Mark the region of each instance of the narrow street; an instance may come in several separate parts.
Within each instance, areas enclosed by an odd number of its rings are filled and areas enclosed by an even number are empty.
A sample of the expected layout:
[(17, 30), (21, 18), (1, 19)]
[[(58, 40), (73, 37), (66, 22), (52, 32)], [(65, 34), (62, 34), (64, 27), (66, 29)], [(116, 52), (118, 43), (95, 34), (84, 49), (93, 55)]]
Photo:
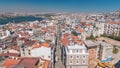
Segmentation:
[(61, 25), (60, 22), (57, 26), (57, 38), (56, 42), (57, 42), (55, 55), (55, 68), (63, 68), (61, 57), (62, 53), (61, 55), (61, 49), (62, 51), (61, 46)]

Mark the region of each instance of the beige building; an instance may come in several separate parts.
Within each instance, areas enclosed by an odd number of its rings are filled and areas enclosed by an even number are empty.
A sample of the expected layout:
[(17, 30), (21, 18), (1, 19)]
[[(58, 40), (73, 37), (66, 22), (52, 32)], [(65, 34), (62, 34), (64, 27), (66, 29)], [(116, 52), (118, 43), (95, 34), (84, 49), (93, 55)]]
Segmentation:
[(104, 33), (107, 35), (111, 35), (109, 36), (113, 35), (118, 36), (120, 35), (120, 22), (108, 22), (110, 23), (106, 23), (104, 27), (105, 28)]
[(87, 47), (86, 49), (85, 45), (81, 44), (83, 45), (73, 44), (74, 45), (69, 45), (65, 47), (66, 53), (66, 66), (65, 64), (66, 68), (88, 68), (88, 59), (89, 55), (87, 51)]
[(95, 68), (97, 64), (97, 60), (96, 62), (98, 56), (97, 53), (98, 55), (97, 51), (99, 44), (98, 44), (91, 40), (86, 40), (85, 43), (88, 50), (89, 56), (89, 68)]
[(31, 50), (33, 47), (34, 46), (38, 44), (38, 42), (34, 41), (28, 41), (23, 44), (22, 45), (21, 47), (20, 45), (20, 55), (23, 57), (31, 57)]
[[(95, 68), (97, 65), (98, 61), (101, 61), (102, 62), (109, 58), (112, 58), (114, 60), (108, 62), (112, 62), (117, 58), (113, 58), (117, 56), (114, 56), (113, 52), (113, 48), (114, 46), (113, 45), (108, 43), (104, 40), (105, 41), (96, 41), (86, 40), (85, 42), (88, 49), (89, 55), (89, 68)], [(107, 62), (107, 61), (106, 60), (106, 62)]]

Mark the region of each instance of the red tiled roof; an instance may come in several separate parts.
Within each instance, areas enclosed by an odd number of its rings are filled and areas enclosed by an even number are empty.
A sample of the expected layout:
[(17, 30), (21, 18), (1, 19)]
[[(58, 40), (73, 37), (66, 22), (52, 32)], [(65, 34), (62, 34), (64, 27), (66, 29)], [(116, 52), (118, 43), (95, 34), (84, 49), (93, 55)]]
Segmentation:
[(63, 35), (65, 37), (71, 35), (67, 33)]
[(2, 45), (4, 44), (0, 43), (0, 47), (4, 46)]
[(86, 24), (86, 26), (93, 26), (91, 25), (93, 24), (90, 23)]
[(84, 29), (80, 28), (78, 29), (80, 33), (81, 31), (81, 33), (84, 32)]
[(48, 28), (42, 28), (43, 31), (48, 31)]
[(41, 45), (38, 43), (34, 45), (33, 48), (39, 48)]
[(50, 47), (50, 44), (45, 42), (41, 44), (41, 46)]
[(25, 42), (29, 40), (29, 39), (22, 37), (18, 39), (24, 41), (25, 41)]
[(107, 23), (112, 24), (120, 24), (120, 22), (110, 21)]
[(19, 46), (13, 46), (12, 49), (14, 49), (18, 51), (20, 51), (20, 50)]
[(28, 57), (24, 58), (19, 62), (18, 66), (24, 66), (26, 68), (38, 68), (37, 63), (39, 62), (39, 58), (26, 58)]
[(84, 42), (80, 40), (78, 40), (77, 43), (80, 44), (84, 44)]
[(56, 30), (56, 26), (52, 26), (50, 27), (52, 30)]
[(2, 66), (5, 66), (7, 68), (13, 68), (13, 66), (18, 64), (20, 60), (10, 59), (6, 59), (3, 64)]
[(65, 46), (67, 46), (69, 42), (67, 37), (63, 37), (62, 40), (62, 44)]
[(44, 63), (43, 68), (50, 68), (50, 61), (46, 60)]
[(78, 36), (72, 35), (72, 39), (78, 39)]
[(1, 56), (11, 56), (18, 57), (20, 55), (17, 53), (3, 53), (1, 54), (0, 55)]
[(36, 41), (27, 41), (22, 45), (25, 46), (30, 46), (34, 45)]

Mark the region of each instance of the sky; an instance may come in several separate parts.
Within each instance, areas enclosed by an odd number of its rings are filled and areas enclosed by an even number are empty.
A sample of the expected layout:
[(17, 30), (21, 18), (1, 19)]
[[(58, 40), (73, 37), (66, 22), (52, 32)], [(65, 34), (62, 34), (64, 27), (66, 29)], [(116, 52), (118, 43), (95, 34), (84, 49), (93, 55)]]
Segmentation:
[(17, 12), (109, 12), (117, 10), (120, 8), (120, 0), (0, 0), (0, 13), (4, 13), (8, 12), (6, 13)]

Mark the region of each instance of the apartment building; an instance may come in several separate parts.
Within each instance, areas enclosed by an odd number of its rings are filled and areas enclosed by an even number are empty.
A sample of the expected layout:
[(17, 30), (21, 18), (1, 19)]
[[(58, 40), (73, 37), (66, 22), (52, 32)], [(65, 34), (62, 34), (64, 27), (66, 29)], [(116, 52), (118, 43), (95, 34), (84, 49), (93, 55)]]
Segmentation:
[(63, 46), (62, 53), (63, 51), (62, 55), (63, 54), (62, 56), (64, 60), (63, 63), (65, 66), (65, 68), (88, 68), (88, 66), (89, 54), (87, 49), (83, 41), (77, 36), (73, 34), (70, 33), (72, 32), (68, 32), (72, 30), (70, 30), (66, 31), (65, 31), (62, 36), (62, 40), (61, 41)]
[(83, 45), (74, 44), (72, 45), (67, 45), (69, 46), (65, 47), (66, 53), (66, 68), (88, 68), (88, 57), (89, 55), (85, 46)]
[(99, 36), (104, 34), (104, 24), (106, 23), (100, 22), (96, 22), (94, 23), (93, 36)]
[(98, 55), (97, 51), (99, 46), (99, 44), (95, 43), (95, 42), (90, 40), (86, 40), (85, 43), (88, 50), (89, 56), (89, 68), (95, 68), (95, 67), (97, 64), (96, 59), (97, 61), (98, 56), (96, 55)]
[(104, 33), (107, 35), (112, 36), (110, 35), (119, 36), (120, 34), (120, 22), (107, 22), (109, 23), (105, 23), (104, 29), (105, 27)]

